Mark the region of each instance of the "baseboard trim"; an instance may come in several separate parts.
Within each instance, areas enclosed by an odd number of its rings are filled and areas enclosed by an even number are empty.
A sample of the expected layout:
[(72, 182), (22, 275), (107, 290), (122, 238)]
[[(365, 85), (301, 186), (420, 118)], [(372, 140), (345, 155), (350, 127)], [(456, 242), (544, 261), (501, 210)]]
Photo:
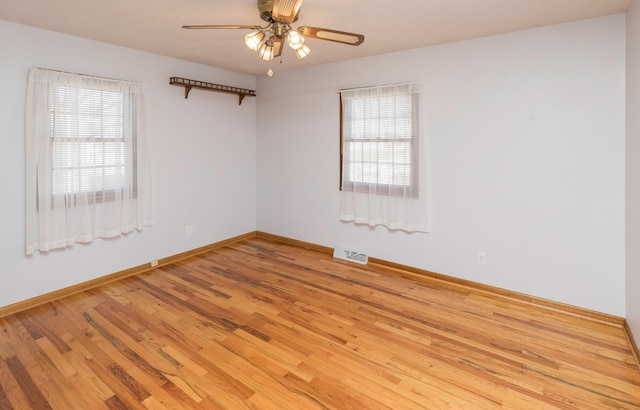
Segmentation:
[(225, 246), (247, 239), (252, 238), (256, 236), (256, 232), (254, 231), (201, 247), (167, 257), (158, 260), (158, 266), (152, 267), (148, 264), (139, 265), (131, 268), (64, 288), (9, 305), (0, 308), (0, 318), (13, 314), (69, 296), (125, 278), (147, 272), (172, 263)]
[(459, 288), (463, 288), (492, 297), (497, 297), (544, 309), (571, 315), (619, 328), (623, 326), (624, 322), (624, 318), (567, 304), (500, 288), (425, 270), (409, 266), (394, 263), (369, 257), (369, 263), (378, 267), (390, 273), (416, 280), (432, 283), (436, 282), (441, 286)]
[(628, 324), (628, 323), (625, 319), (624, 324), (624, 331), (627, 339), (631, 347), (632, 352), (637, 366), (640, 370), (640, 351), (637, 344), (632, 331)]
[[(458, 289), (462, 288), (492, 297), (498, 297), (537, 307), (583, 318), (619, 328), (623, 328), (626, 320), (620, 317), (545, 299), (499, 288), (438, 273), (429, 271), (376, 258), (369, 257), (369, 262), (367, 266), (388, 273), (414, 280), (430, 283), (436, 283), (440, 286)], [(314, 250), (327, 254), (333, 254), (333, 248), (258, 231), (255, 236), (258, 238)]]
[(328, 247), (312, 243), (281, 236), (260, 231), (256, 231), (256, 238), (263, 239), (272, 242), (277, 243), (281, 243), (290, 245), (295, 246), (306, 249), (311, 250), (325, 254), (332, 255), (333, 253), (333, 248)]

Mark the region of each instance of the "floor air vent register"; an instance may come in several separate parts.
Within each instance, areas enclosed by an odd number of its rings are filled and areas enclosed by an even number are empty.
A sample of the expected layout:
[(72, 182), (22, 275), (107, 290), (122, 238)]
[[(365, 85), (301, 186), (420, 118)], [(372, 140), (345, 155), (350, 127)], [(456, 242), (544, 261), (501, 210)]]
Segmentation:
[(336, 246), (334, 249), (333, 257), (339, 259), (345, 260), (362, 264), (367, 264), (368, 260), (368, 253), (363, 251), (351, 249), (339, 246)]

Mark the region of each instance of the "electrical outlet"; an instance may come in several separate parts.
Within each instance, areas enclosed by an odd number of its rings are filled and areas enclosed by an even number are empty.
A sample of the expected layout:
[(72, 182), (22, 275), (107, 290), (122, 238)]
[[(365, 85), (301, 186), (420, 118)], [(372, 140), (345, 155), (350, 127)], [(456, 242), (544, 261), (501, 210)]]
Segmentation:
[(150, 265), (152, 266), (150, 267), (154, 267), (158, 266), (158, 260), (155, 260), (151, 261)]
[(477, 264), (480, 265), (486, 265), (486, 256), (485, 252), (478, 251), (477, 254)]
[(192, 226), (187, 226), (186, 229), (186, 236), (192, 236), (193, 232), (193, 230)]

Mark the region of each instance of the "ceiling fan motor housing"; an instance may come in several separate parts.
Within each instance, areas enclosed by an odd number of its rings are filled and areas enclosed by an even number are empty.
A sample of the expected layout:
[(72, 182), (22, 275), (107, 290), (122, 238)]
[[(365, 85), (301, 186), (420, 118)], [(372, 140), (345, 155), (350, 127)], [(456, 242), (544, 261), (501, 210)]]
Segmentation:
[[(257, 0), (260, 17), (263, 20), (269, 23), (272, 23), (276, 21), (272, 16), (274, 5), (274, 0)], [(298, 20), (298, 15), (296, 15), (293, 21), (294, 22)]]
[(268, 22), (272, 22), (273, 0), (258, 0), (258, 7), (261, 19)]

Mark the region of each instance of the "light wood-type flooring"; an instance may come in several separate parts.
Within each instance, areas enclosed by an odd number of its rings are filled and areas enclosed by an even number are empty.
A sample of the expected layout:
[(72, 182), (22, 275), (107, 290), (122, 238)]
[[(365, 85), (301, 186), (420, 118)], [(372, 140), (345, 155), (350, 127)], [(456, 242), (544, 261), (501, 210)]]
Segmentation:
[(0, 409), (327, 409), (640, 409), (640, 375), (622, 327), (456, 286), (442, 286), (436, 281), (408, 279), (384, 269), (337, 261), (327, 254), (259, 238), (250, 238), (132, 277), (121, 280), (0, 319)]

